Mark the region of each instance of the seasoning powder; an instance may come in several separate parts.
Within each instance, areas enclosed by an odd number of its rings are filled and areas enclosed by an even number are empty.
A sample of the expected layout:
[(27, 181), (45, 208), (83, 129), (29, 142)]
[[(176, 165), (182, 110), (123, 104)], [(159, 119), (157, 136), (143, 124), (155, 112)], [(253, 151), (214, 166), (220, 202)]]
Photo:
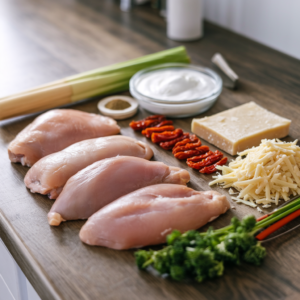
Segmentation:
[(112, 110), (124, 110), (130, 107), (132, 105), (128, 102), (120, 99), (115, 99), (111, 101), (106, 104), (105, 107)]

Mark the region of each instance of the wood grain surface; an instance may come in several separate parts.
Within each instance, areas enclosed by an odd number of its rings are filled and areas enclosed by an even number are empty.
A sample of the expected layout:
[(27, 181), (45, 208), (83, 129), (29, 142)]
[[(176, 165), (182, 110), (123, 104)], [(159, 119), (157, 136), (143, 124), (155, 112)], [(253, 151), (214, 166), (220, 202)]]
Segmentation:
[[(202, 283), (188, 282), (178, 283), (136, 270), (132, 251), (116, 251), (99, 247), (91, 247), (81, 243), (77, 235), (84, 221), (66, 222), (56, 229), (47, 224), (47, 214), (53, 202), (45, 196), (31, 194), (24, 185), (23, 180), (28, 168), (9, 162), (7, 154), (7, 146), (21, 130), (33, 120), (35, 116), (27, 116), (0, 122), (0, 236), (42, 299), (62, 299), (66, 300), (97, 299), (144, 300), (187, 299), (299, 299), (300, 295), (300, 256), (299, 252), (300, 244), (300, 228), (267, 244), (268, 255), (261, 267), (246, 265), (226, 270), (225, 276), (219, 279)], [(0, 97), (84, 71), (148, 54), (182, 44), (167, 39), (165, 33), (165, 21), (150, 7), (139, 7), (126, 14), (119, 10), (118, 1), (100, 0), (11, 0), (0, 2), (1, 42)], [(210, 60), (215, 52), (221, 52), (241, 78), (238, 90), (234, 91), (224, 89), (216, 104), (206, 113), (199, 116), (210, 115), (252, 100), (275, 113), (292, 120), (290, 139), (299, 138), (300, 83), (300, 61), (294, 59), (206, 22), (204, 38), (199, 41), (185, 44), (194, 64), (210, 67)], [(122, 128), (121, 133), (149, 143), (154, 151), (154, 159), (170, 165), (186, 168), (191, 174), (191, 187), (198, 190), (207, 190), (211, 177), (188, 168), (186, 164), (177, 160), (168, 152), (161, 149), (130, 129), (128, 120), (118, 122)], [(249, 213), (260, 215), (255, 209), (231, 203), (236, 207), (212, 223), (216, 227), (226, 225), (234, 214), (241, 217)], [(97, 100), (73, 106), (80, 110), (97, 113)], [(173, 120), (176, 126), (190, 132), (191, 118)], [(134, 119), (139, 119), (148, 114), (141, 109)], [(229, 197), (227, 191), (213, 187), (217, 190)]]

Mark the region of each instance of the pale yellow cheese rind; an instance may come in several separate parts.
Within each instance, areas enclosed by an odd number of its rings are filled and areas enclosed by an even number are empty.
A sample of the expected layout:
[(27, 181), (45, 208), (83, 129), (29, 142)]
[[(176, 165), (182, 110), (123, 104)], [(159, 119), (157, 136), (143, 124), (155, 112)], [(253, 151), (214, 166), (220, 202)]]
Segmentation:
[(288, 135), (290, 125), (291, 121), (272, 113), (253, 102), (248, 103), (225, 111), (212, 116), (199, 119), (193, 119), (192, 124), (192, 132), (219, 148), (232, 155), (236, 155), (237, 153), (252, 147), (259, 145), (262, 139), (267, 139), (282, 138)]

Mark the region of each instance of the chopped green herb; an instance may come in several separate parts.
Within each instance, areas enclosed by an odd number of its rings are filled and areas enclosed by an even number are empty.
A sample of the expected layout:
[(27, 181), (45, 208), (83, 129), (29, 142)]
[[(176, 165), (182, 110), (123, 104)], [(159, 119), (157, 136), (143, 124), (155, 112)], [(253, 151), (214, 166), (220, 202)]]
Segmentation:
[(145, 269), (150, 265), (161, 274), (168, 274), (173, 279), (179, 281), (191, 277), (200, 282), (204, 280), (222, 276), (226, 265), (238, 265), (243, 261), (259, 266), (266, 255), (266, 251), (255, 238), (253, 231), (256, 224), (256, 220), (254, 216), (247, 216), (241, 221), (234, 217), (231, 221), (231, 225), (215, 231), (211, 228), (205, 233), (200, 233), (194, 230), (188, 231), (182, 234), (177, 229), (167, 236), (167, 242), (168, 246), (158, 251), (148, 250), (140, 250), (135, 253), (137, 266), (141, 269)]

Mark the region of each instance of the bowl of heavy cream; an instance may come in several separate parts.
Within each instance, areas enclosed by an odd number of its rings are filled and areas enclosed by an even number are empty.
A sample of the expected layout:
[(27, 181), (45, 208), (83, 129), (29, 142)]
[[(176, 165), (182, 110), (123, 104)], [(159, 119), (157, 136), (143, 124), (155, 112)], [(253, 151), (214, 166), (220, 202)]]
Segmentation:
[(169, 63), (148, 68), (140, 71), (133, 76), (130, 81), (130, 92), (139, 102), (140, 106), (153, 113), (176, 117), (186, 117), (199, 114), (209, 109), (216, 101), (222, 90), (222, 80), (218, 74), (209, 69), (188, 64), (174, 63)]

